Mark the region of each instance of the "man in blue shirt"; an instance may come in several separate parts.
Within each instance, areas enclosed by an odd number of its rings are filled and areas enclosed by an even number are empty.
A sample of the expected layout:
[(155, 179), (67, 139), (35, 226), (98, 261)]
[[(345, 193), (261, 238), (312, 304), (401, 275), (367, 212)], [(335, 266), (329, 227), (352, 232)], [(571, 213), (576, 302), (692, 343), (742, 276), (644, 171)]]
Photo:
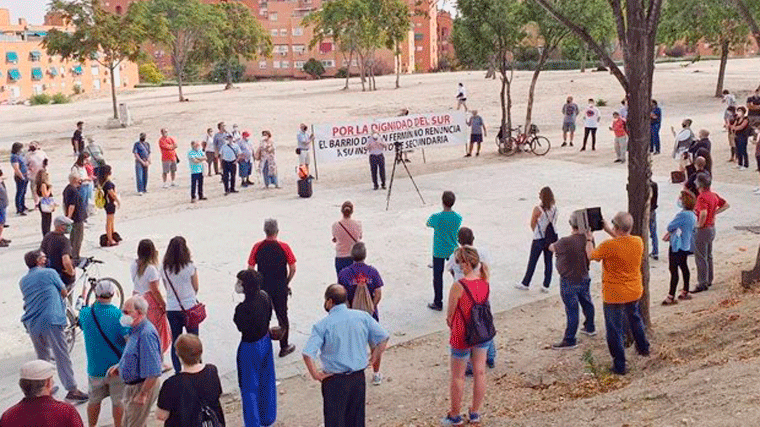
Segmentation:
[(135, 167), (137, 192), (140, 196), (147, 192), (148, 170), (150, 163), (150, 154), (151, 152), (149, 143), (146, 140), (147, 137), (145, 133), (140, 133), (138, 141), (133, 145), (133, 154), (135, 158)]
[[(309, 339), (303, 351), (304, 362), (312, 378), (322, 383), (324, 427), (365, 427), (365, 395), (366, 391), (364, 370), (369, 364), (379, 360), (387, 345), (389, 334), (367, 312), (349, 309), (346, 305), (347, 294), (344, 286), (333, 284), (326, 289), (324, 307), (329, 315), (314, 325)], [(318, 371), (314, 361), (319, 353), (322, 369)], [(367, 352), (368, 344), (372, 349), (371, 355), (368, 361)]]
[[(81, 403), (88, 400), (88, 395), (78, 390), (64, 333), (64, 328), (67, 323), (65, 312), (65, 304), (63, 300), (68, 294), (64, 284), (56, 271), (50, 268), (45, 268), (47, 260), (46, 254), (39, 250), (35, 250), (25, 254), (24, 259), (29, 271), (20, 281), (20, 287), (24, 302), (24, 313), (21, 320), (30, 336), (38, 359), (49, 361), (55, 360), (60, 380), (67, 391), (66, 401)], [(51, 349), (55, 357), (51, 358)]]
[(237, 167), (237, 160), (241, 153), (239, 146), (235, 141), (234, 143), (232, 136), (228, 134), (225, 138), (225, 144), (219, 149), (218, 154), (222, 162), (223, 172), (222, 180), (224, 185), (225, 195), (232, 193), (238, 193), (235, 189), (235, 183)]
[(89, 426), (97, 426), (102, 400), (107, 397), (111, 398), (114, 427), (121, 427), (123, 411), (122, 398), (125, 385), (119, 376), (107, 376), (108, 369), (119, 362), (125, 346), (125, 336), (129, 333), (129, 329), (120, 325), (121, 311), (110, 302), (116, 290), (113, 283), (108, 281), (100, 281), (95, 288), (96, 302), (90, 307), (83, 307), (79, 314), (79, 323), (83, 332), (87, 357), (87, 370), (89, 378), (89, 392), (90, 398), (87, 409)]
[(123, 423), (125, 427), (138, 427), (145, 426), (152, 407), (157, 400), (162, 368), (162, 359), (160, 343), (157, 331), (147, 318), (148, 304), (142, 296), (133, 296), (125, 302), (120, 321), (121, 326), (132, 327), (119, 363), (108, 370), (108, 377), (119, 375), (126, 385), (123, 395), (124, 414)]
[(458, 247), (457, 238), (457, 234), (462, 221), (462, 217), (452, 209), (456, 199), (454, 193), (450, 191), (445, 191), (442, 196), (443, 211), (432, 215), (428, 219), (426, 225), (434, 229), (433, 244), (433, 276), (434, 298), (433, 303), (428, 304), (428, 308), (438, 311), (442, 311), (443, 289), (443, 274), (445, 262)]
[(662, 113), (660, 108), (656, 100), (652, 99), (651, 101), (650, 126), (650, 153), (656, 154), (660, 154), (660, 138), (659, 134), (661, 126)]

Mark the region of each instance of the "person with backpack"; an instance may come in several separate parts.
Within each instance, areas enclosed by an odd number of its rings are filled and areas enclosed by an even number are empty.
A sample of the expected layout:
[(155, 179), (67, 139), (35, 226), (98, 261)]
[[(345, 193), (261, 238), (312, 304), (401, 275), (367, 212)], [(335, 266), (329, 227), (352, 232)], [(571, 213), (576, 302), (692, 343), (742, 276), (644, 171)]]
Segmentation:
[(457, 250), (454, 255), (456, 261), (462, 268), (464, 278), (452, 284), (449, 295), (447, 314), (447, 324), (450, 329), (451, 363), (450, 410), (442, 420), (442, 425), (457, 426), (464, 424), (464, 420), (460, 413), (465, 381), (465, 373), (468, 360), (472, 359), (473, 377), (473, 397), (472, 404), (468, 409), (468, 418), (470, 425), (481, 422), (479, 411), (484, 399), (486, 386), (485, 374), (487, 350), (496, 333), (489, 304), (488, 266), (481, 263), (477, 250), (468, 245)]
[(189, 334), (182, 334), (177, 339), (174, 344), (182, 365), (182, 371), (167, 379), (163, 384), (159, 393), (157, 404), (156, 417), (159, 421), (163, 421), (164, 427), (223, 427), (225, 423), (224, 413), (221, 406), (220, 399), (223, 392), (217, 368), (215, 365), (202, 362), (203, 345), (197, 335)]
[[(366, 255), (366, 245), (362, 242), (358, 242), (353, 245), (351, 252), (353, 263), (341, 271), (338, 277), (338, 283), (347, 289), (347, 304), (349, 308), (367, 311), (373, 318), (379, 322), (378, 305), (382, 297), (382, 288), (384, 284), (380, 275), (376, 268), (365, 263)], [(382, 381), (382, 375), (380, 371), (381, 358), (379, 356), (373, 363), (373, 385), (380, 385)]]
[(534, 233), (527, 269), (524, 278), (514, 287), (520, 290), (529, 290), (530, 282), (533, 276), (539, 257), (543, 254), (545, 266), (543, 287), (541, 289), (542, 292), (548, 292), (552, 277), (552, 254), (548, 246), (557, 241), (558, 237), (555, 230), (555, 226), (557, 215), (557, 210), (553, 193), (550, 187), (543, 187), (539, 193), (540, 204), (534, 207), (530, 222), (530, 226)]
[(84, 306), (79, 313), (79, 325), (83, 331), (87, 361), (87, 370), (89, 381), (88, 423), (90, 427), (97, 427), (102, 401), (107, 397), (111, 397), (112, 415), (115, 427), (121, 427), (124, 409), (122, 400), (125, 384), (119, 376), (107, 376), (108, 369), (112, 366), (118, 364), (126, 344), (124, 337), (129, 334), (129, 329), (120, 325), (121, 310), (111, 303), (116, 289), (111, 281), (99, 281), (95, 288), (96, 302), (91, 306)]
[(342, 219), (334, 223), (332, 227), (332, 240), (335, 244), (336, 253), (335, 264), (336, 274), (339, 276), (342, 269), (352, 264), (353, 260), (351, 253), (352, 246), (363, 238), (361, 222), (351, 219), (354, 209), (353, 203), (349, 201), (345, 201), (341, 207)]

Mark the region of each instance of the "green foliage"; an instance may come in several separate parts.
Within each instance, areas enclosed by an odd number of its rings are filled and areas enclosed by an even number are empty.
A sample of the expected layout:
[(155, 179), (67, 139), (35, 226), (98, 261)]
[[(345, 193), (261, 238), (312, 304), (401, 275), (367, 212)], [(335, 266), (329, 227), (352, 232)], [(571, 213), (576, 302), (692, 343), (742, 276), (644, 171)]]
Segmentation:
[(51, 100), (52, 100), (51, 96), (45, 93), (41, 93), (41, 94), (34, 95), (29, 99), (30, 105), (34, 106), (39, 105), (45, 105), (50, 104)]
[(59, 93), (54, 94), (51, 99), (53, 104), (63, 104), (70, 103), (71, 101), (69, 97), (64, 94), (59, 92)]
[(524, 2), (516, 0), (460, 0), (457, 4), (460, 13), (455, 20), (452, 35), (452, 41), (458, 58), (461, 64), (472, 66), (494, 63), (497, 69), (504, 72), (508, 69), (509, 65), (508, 55), (515, 50), (526, 35), (524, 28)]
[(160, 84), (164, 81), (165, 77), (158, 68), (153, 62), (150, 62), (139, 65), (139, 77), (141, 82), (145, 82), (155, 84)]
[(736, 9), (723, 0), (668, 0), (664, 5), (658, 35), (659, 42), (671, 44), (681, 41), (688, 43), (695, 43), (701, 41), (718, 45), (729, 43), (729, 49), (744, 44), (749, 33), (748, 28)]
[(235, 78), (233, 74), (241, 70), (239, 59), (241, 57), (247, 60), (252, 60), (258, 56), (270, 57), (272, 52), (272, 42), (269, 34), (261, 25), (246, 6), (235, 2), (225, 2), (214, 6), (222, 18), (217, 21), (218, 27), (217, 31), (209, 34), (218, 34), (219, 38), (211, 44), (217, 48), (211, 50), (214, 58), (218, 59), (217, 67), (221, 64), (224, 68), (225, 82), (230, 84), (234, 81), (240, 81), (241, 74)]
[(318, 79), (325, 73), (325, 69), (322, 63), (314, 58), (310, 58), (303, 66), (303, 71), (313, 77)]
[(596, 101), (596, 106), (599, 107), (603, 107), (608, 105), (608, 103), (605, 99), (599, 98)]
[(77, 84), (76, 83), (73, 87), (73, 91), (75, 95), (78, 95), (84, 93), (84, 91), (81, 85)]
[(228, 83), (228, 77), (231, 77), (231, 83), (237, 83), (243, 80), (242, 79), (245, 71), (245, 65), (244, 67), (237, 58), (227, 61), (220, 61), (216, 63), (211, 71), (207, 75), (205, 79), (206, 81), (216, 83)]
[(341, 67), (336, 71), (335, 76), (337, 78), (346, 78), (348, 74), (348, 72), (347, 67)]

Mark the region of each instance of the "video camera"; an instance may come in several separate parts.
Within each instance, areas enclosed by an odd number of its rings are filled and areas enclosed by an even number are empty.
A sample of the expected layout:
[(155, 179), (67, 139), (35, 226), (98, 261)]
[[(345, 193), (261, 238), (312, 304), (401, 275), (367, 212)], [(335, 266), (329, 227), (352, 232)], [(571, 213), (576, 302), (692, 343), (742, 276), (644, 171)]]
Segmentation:
[(572, 213), (576, 216), (578, 229), (582, 231), (590, 230), (591, 231), (598, 231), (604, 228), (602, 215), (600, 207), (592, 207), (594, 208), (589, 208), (578, 210)]

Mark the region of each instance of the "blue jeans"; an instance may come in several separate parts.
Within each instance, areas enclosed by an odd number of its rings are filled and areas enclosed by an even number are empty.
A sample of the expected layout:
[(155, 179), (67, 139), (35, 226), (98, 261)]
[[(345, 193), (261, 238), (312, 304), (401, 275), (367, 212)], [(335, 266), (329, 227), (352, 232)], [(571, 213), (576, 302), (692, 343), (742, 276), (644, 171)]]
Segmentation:
[(138, 193), (143, 193), (147, 191), (148, 173), (148, 167), (142, 165), (138, 163), (135, 163), (136, 184), (136, 188)]
[(590, 294), (590, 278), (586, 278), (576, 281), (571, 279), (561, 278), (560, 283), (560, 294), (565, 306), (567, 321), (567, 325), (564, 336), (564, 341), (569, 344), (576, 344), (576, 337), (579, 321), (579, 312), (578, 307), (580, 303), (585, 318), (584, 327), (586, 331), (591, 332), (595, 331), (594, 318), (594, 308)]
[(737, 164), (740, 166), (748, 167), (748, 154), (747, 150), (748, 144), (748, 137), (741, 135), (737, 135), (735, 138), (736, 151), (737, 159)]
[(658, 249), (657, 226), (656, 215), (656, 211), (651, 211), (650, 213), (649, 226), (649, 230), (652, 247), (651, 250), (651, 254), (654, 256), (658, 256), (659, 252)]
[(276, 421), (277, 398), (275, 369), (274, 364), (272, 342), (268, 334), (256, 342), (241, 342), (238, 347), (237, 358), (238, 377), (244, 421), (245, 427), (252, 427), (269, 426)]
[(604, 310), (606, 330), (606, 337), (609, 350), (613, 360), (613, 366), (612, 371), (619, 374), (625, 374), (626, 368), (624, 341), (626, 329), (626, 322), (630, 327), (638, 354), (649, 355), (649, 343), (646, 337), (643, 322), (639, 312), (639, 301), (629, 302), (630, 303), (612, 304), (604, 303)]
[(530, 255), (526, 272), (524, 277), (521, 283), (526, 286), (529, 286), (537, 264), (539, 256), (543, 253), (545, 266), (543, 287), (549, 288), (552, 276), (553, 254), (545, 246), (545, 239), (534, 239), (532, 242)]
[(25, 205), (25, 199), (26, 193), (28, 186), (28, 179), (20, 179), (14, 175), (14, 179), (16, 184), (16, 193), (14, 201), (15, 201), (16, 212), (19, 213), (25, 212), (27, 209)]
[(198, 328), (188, 328), (185, 323), (185, 314), (181, 311), (167, 311), (166, 313), (172, 336), (171, 356), (174, 369), (177, 374), (181, 371), (181, 364), (175, 350), (174, 343), (179, 336), (183, 333), (183, 327), (186, 332), (198, 336), (199, 332)]
[(191, 174), (191, 199), (196, 199), (196, 193), (198, 198), (203, 198), (203, 173), (201, 172), (199, 173), (195, 173)]
[(270, 175), (269, 172), (269, 162), (265, 161), (262, 167), (262, 173), (265, 186), (266, 187), (267, 187), (271, 184), (276, 186), (278, 185), (277, 176), (278, 175)]
[(93, 185), (91, 184), (82, 184), (79, 188), (79, 193), (82, 198), (85, 205), (89, 207), (89, 203), (91, 199), (92, 201), (93, 189)]
[(659, 135), (661, 124), (659, 123), (652, 123), (650, 126), (650, 152), (654, 152), (659, 153), (660, 151), (660, 135)]
[(379, 172), (380, 177), (382, 186), (385, 187), (385, 180), (386, 176), (385, 171), (385, 163), (383, 154), (379, 154), (375, 155), (370, 155), (369, 160), (370, 164), (372, 181), (375, 189), (379, 188), (377, 178)]
[(441, 258), (433, 257), (433, 277), (434, 299), (433, 303), (438, 307), (443, 307), (443, 276), (444, 264), (447, 259)]

